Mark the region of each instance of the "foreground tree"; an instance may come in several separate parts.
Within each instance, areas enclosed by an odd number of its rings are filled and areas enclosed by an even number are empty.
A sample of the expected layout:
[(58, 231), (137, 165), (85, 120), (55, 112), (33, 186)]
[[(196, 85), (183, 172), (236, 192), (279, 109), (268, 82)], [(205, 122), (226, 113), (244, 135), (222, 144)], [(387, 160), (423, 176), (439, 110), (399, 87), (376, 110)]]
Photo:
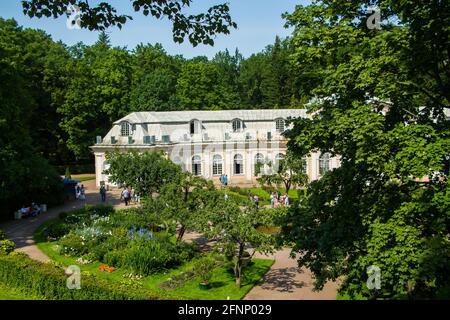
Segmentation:
[[(230, 199), (224, 199), (222, 195), (211, 205), (205, 207), (199, 215), (198, 224), (206, 237), (210, 239), (214, 238), (217, 239), (217, 246), (226, 254), (234, 258), (234, 272), (236, 280), (236, 284), (239, 288), (242, 284), (244, 265), (245, 259), (250, 259), (257, 252), (264, 253), (268, 253), (272, 251), (272, 236), (259, 232), (256, 228), (257, 225), (266, 221), (268, 217), (265, 213), (265, 210), (258, 209), (256, 206), (252, 205), (242, 208)], [(249, 246), (253, 251), (249, 258), (244, 255)]]
[[(285, 240), (294, 245), (293, 250), (300, 253), (299, 264), (310, 268), (316, 277), (316, 288), (322, 288), (326, 280), (344, 278), (341, 293), (369, 298), (439, 297), (449, 287), (450, 257), (450, 244), (448, 236), (450, 229), (450, 185), (448, 178), (450, 147), (449, 123), (444, 114), (450, 108), (450, 66), (448, 59), (450, 52), (450, 3), (446, 1), (382, 1), (357, 1), (343, 5), (335, 1), (316, 1), (310, 6), (298, 6), (293, 14), (287, 16), (289, 24), (295, 28), (292, 41), (295, 51), (292, 55), (298, 74), (303, 75), (311, 71), (311, 65), (316, 67), (315, 86), (308, 91), (310, 97), (316, 97), (308, 107), (312, 119), (297, 119), (290, 135), (290, 150), (300, 158), (313, 151), (329, 152), (340, 157), (342, 165), (311, 184), (306, 201), (300, 206), (292, 209), (284, 228)], [(381, 269), (381, 288), (371, 289), (365, 284), (369, 280), (368, 268), (374, 265)], [(368, 21), (367, 7), (376, 3), (381, 10), (383, 22), (379, 28)], [(388, 23), (390, 19), (398, 24)]]
[(106, 158), (110, 165), (109, 169), (104, 172), (110, 176), (110, 181), (115, 183), (133, 188), (138, 195), (143, 196), (147, 196), (151, 197), (154, 193), (159, 192), (165, 185), (179, 181), (179, 175), (182, 173), (180, 167), (164, 157), (163, 153), (153, 152), (146, 152), (142, 153), (132, 152), (122, 153), (118, 152), (107, 153)]
[[(186, 37), (195, 46), (201, 43), (205, 44), (214, 45), (213, 37), (217, 34), (229, 34), (231, 28), (237, 28), (236, 23), (230, 17), (228, 4), (215, 5), (210, 8), (204, 13), (186, 15), (184, 12), (189, 8), (193, 1), (189, 0), (137, 0), (132, 2), (133, 9), (137, 12), (141, 11), (146, 16), (150, 15), (158, 19), (164, 17), (171, 21), (173, 26), (173, 39), (175, 42), (182, 43)], [(118, 13), (114, 7), (106, 2), (101, 2), (95, 5), (89, 4), (88, 0), (26, 0), (22, 2), (24, 14), (32, 18), (51, 17), (57, 18), (66, 15), (73, 5), (76, 5), (79, 12), (74, 12), (79, 20), (72, 21), (82, 28), (86, 28), (90, 30), (104, 30), (110, 26), (116, 26), (119, 28), (129, 20), (133, 20), (131, 16)]]
[[(181, 172), (176, 182), (168, 184), (161, 188), (160, 196), (151, 202), (159, 202), (160, 214), (165, 221), (170, 221), (174, 223), (175, 227), (179, 227), (177, 242), (181, 241), (185, 233), (188, 228), (195, 228), (202, 209), (206, 206), (212, 206), (218, 196), (213, 192), (215, 188), (212, 182), (199, 177), (194, 176), (188, 172)], [(156, 204), (150, 203), (151, 207)]]

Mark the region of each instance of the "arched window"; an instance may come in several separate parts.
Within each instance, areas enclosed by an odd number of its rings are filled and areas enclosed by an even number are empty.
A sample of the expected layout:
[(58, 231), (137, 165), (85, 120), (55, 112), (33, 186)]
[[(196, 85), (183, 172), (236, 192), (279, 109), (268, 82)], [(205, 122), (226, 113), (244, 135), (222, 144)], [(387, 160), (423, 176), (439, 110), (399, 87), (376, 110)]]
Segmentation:
[(195, 119), (190, 121), (190, 134), (197, 134), (201, 132), (201, 122), (198, 120)]
[(121, 136), (131, 136), (132, 130), (131, 124), (127, 122), (122, 122), (121, 125)]
[(285, 131), (285, 120), (281, 118), (277, 119), (276, 120), (276, 128), (277, 132), (281, 133)]
[(261, 171), (262, 167), (264, 163), (264, 157), (261, 153), (257, 153), (259, 154), (256, 154), (254, 164), (254, 168), (255, 176), (257, 176)]
[(322, 154), (319, 158), (319, 175), (323, 175), (330, 170), (330, 154), (328, 153), (324, 153), (326, 154)]
[(233, 132), (238, 132), (242, 131), (243, 127), (243, 121), (239, 119), (235, 119), (233, 120), (232, 121), (232, 128)]
[(242, 155), (238, 154), (234, 156), (234, 160), (233, 164), (234, 172), (235, 175), (240, 175), (244, 173), (244, 168), (243, 159)]
[(201, 174), (201, 157), (199, 156), (193, 156), (192, 161), (192, 174), (195, 176), (200, 176)]
[(223, 163), (222, 156), (218, 155), (214, 155), (213, 160), (213, 175), (222, 175), (223, 171)]

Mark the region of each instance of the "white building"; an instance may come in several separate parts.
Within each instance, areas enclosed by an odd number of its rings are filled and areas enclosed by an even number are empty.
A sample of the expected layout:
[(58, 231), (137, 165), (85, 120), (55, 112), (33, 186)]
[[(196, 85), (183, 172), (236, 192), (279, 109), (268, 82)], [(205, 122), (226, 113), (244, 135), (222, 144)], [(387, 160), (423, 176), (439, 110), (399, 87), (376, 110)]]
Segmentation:
[[(272, 161), (282, 158), (286, 151), (286, 140), (281, 134), (287, 129), (286, 122), (289, 118), (306, 117), (306, 109), (272, 109), (268, 110), (239, 110), (205, 111), (149, 112), (135, 112), (115, 122), (112, 128), (104, 138), (98, 137), (97, 144), (91, 147), (95, 155), (96, 180), (98, 185), (103, 181), (108, 182), (108, 178), (103, 172), (108, 166), (105, 156), (108, 151), (118, 150), (126, 152), (130, 150), (147, 151), (164, 151), (170, 159), (192, 173), (209, 179), (218, 180), (221, 174), (226, 174), (230, 184), (256, 184), (256, 163), (264, 161)], [(318, 179), (321, 174), (339, 165), (338, 159), (316, 153), (313, 153), (307, 160), (307, 171), (310, 180)]]

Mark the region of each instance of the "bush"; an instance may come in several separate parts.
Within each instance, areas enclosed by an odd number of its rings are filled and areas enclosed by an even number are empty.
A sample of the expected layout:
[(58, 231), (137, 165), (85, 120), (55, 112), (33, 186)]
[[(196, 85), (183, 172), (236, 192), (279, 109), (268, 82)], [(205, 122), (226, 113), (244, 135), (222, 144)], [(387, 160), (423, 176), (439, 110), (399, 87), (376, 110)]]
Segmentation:
[(93, 247), (90, 252), (93, 254), (95, 260), (101, 261), (116, 266), (117, 264), (107, 261), (105, 256), (109, 253), (114, 251), (121, 250), (127, 247), (129, 240), (125, 238), (120, 237), (116, 237), (113, 231), (113, 235), (103, 242)]
[(56, 220), (54, 221), (53, 221), (49, 224), (43, 229), (43, 233), (47, 238), (51, 238), (58, 239), (69, 233), (70, 229), (71, 229), (69, 225), (60, 220)]
[(121, 258), (115, 256), (117, 254), (109, 253), (104, 257), (113, 265), (119, 267), (123, 267), (131, 269), (132, 272), (146, 276), (163, 271), (163, 270), (178, 266), (180, 264), (191, 259), (195, 253), (191, 246), (187, 244), (181, 244), (177, 245), (155, 238), (149, 241), (139, 240), (134, 241), (130, 247), (120, 254)]
[(216, 265), (215, 261), (211, 258), (209, 257), (205, 257), (205, 258), (197, 260), (194, 265), (194, 269), (197, 276), (201, 279), (202, 283), (209, 283), (212, 277), (212, 272)]
[(5, 240), (6, 239), (6, 235), (4, 231), (0, 229), (0, 240)]
[(146, 289), (128, 285), (124, 283), (114, 282), (96, 278), (90, 275), (82, 274), (81, 281), (81, 289), (77, 290), (71, 290), (66, 287), (67, 277), (63, 269), (52, 265), (34, 261), (22, 255), (11, 255), (0, 256), (0, 282), (7, 283), (10, 287), (15, 287), (25, 292), (53, 300), (140, 300), (173, 299), (177, 297), (167, 295), (163, 293), (153, 293)]
[(0, 254), (8, 254), (15, 250), (14, 249), (15, 245), (13, 241), (7, 240), (0, 240)]
[(60, 244), (62, 248), (62, 252), (68, 255), (72, 256), (76, 256), (83, 255), (87, 253), (89, 248), (86, 241), (83, 240), (80, 236), (75, 234), (71, 232), (60, 239), (59, 244)]

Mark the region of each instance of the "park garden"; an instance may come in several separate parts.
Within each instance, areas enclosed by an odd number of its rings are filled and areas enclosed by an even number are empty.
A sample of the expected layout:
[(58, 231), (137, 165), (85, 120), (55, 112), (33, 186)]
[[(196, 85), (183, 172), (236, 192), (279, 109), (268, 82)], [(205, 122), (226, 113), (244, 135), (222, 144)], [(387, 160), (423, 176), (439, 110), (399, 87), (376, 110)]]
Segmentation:
[[(140, 207), (118, 210), (108, 205), (86, 206), (78, 210), (60, 213), (58, 217), (42, 224), (35, 232), (34, 239), (38, 246), (51, 260), (51, 264), (41, 264), (13, 251), (14, 244), (5, 239), (2, 249), (0, 275), (2, 282), (15, 285), (14, 290), (24, 291), (33, 296), (51, 299), (84, 299), (107, 298), (144, 299), (241, 299), (260, 280), (273, 264), (273, 260), (253, 258), (255, 252), (266, 253), (274, 252), (275, 236), (269, 232), (285, 214), (286, 210), (260, 207), (249, 199), (237, 201), (231, 197), (224, 197), (223, 190), (217, 190), (211, 182), (183, 171), (160, 153), (124, 154), (115, 153), (108, 156), (111, 162), (110, 173), (113, 181), (131, 187), (139, 192), (142, 198)], [(73, 294), (66, 292), (64, 270), (74, 265), (79, 267), (81, 272), (81, 288), (78, 294), (76, 289)], [(123, 170), (125, 162), (133, 161), (137, 164), (128, 170)], [(36, 278), (53, 276), (52, 281), (36, 280)], [(146, 179), (137, 179), (145, 172)], [(29, 269), (35, 270), (34, 275), (27, 273)], [(34, 277), (29, 281), (22, 281), (29, 276)], [(84, 280), (93, 285), (85, 287)], [(59, 281), (61, 288), (54, 288)], [(239, 196), (242, 191), (235, 191)]]

